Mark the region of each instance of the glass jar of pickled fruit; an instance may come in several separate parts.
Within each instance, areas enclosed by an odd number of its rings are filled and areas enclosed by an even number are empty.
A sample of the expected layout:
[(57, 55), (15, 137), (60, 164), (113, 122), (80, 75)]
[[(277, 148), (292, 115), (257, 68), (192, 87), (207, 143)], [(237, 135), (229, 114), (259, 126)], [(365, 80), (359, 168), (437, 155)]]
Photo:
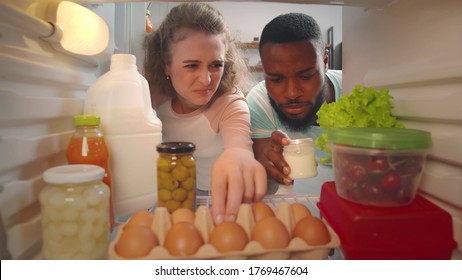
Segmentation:
[(196, 163), (193, 154), (195, 147), (194, 143), (186, 142), (164, 142), (156, 146), (159, 154), (157, 164), (158, 206), (167, 208), (170, 213), (179, 208), (188, 208), (195, 212), (196, 200)]
[(43, 179), (47, 184), (38, 195), (41, 207), (42, 237), (42, 251), (45, 259), (82, 259), (86, 260), (95, 259), (106, 259), (110, 237), (109, 202), (109, 189), (102, 181), (106, 170), (98, 166), (87, 164), (71, 164), (50, 168), (44, 172)]

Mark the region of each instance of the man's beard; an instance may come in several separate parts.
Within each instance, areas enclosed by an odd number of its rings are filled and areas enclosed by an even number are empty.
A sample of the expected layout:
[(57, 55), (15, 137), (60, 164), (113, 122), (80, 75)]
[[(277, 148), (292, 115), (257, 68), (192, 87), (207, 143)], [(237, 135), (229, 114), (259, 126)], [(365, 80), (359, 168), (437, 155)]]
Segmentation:
[[(312, 106), (310, 113), (304, 118), (299, 120), (290, 118), (286, 116), (269, 94), (268, 94), (271, 105), (276, 112), (281, 123), (292, 131), (295, 132), (302, 132), (307, 131), (310, 126), (316, 125), (317, 117), (316, 113), (317, 113), (319, 109), (325, 101), (325, 96), (327, 88), (326, 83), (322, 88), (315, 102)], [(296, 105), (296, 102), (292, 103)]]

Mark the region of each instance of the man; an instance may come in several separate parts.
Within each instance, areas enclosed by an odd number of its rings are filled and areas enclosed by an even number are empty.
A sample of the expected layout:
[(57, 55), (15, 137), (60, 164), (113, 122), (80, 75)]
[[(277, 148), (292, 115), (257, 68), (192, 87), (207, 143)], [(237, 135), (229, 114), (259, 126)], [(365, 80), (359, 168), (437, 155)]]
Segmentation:
[(297, 13), (289, 13), (278, 16), (268, 23), (263, 30), (260, 39), (259, 52), (264, 71), (265, 79), (250, 90), (247, 96), (250, 109), (253, 146), (255, 157), (265, 168), (269, 177), (281, 184), (290, 185), (293, 180), (288, 176), (290, 169), (282, 155), (283, 146), (289, 144), (289, 138), (293, 139), (310, 137), (314, 139), (322, 134), (322, 129), (316, 126), (316, 114), (321, 105), (325, 102), (332, 102), (338, 99), (341, 93), (342, 75), (341, 71), (328, 70), (328, 51), (323, 40), (320, 28), (316, 21), (308, 15)]

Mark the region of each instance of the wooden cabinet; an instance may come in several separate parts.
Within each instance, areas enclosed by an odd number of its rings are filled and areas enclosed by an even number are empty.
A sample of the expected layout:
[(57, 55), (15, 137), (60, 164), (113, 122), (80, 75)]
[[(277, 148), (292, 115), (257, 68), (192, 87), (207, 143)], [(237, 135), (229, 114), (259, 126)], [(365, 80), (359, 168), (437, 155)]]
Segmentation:
[[(239, 42), (238, 41), (237, 46), (243, 50), (244, 54), (248, 54), (249, 51), (256, 52), (252, 55), (259, 55), (258, 52), (259, 42), (257, 41), (255, 42)], [(263, 72), (263, 69), (261, 65), (248, 65), (249, 71), (252, 72)], [(248, 56), (247, 59), (249, 60)]]
[(263, 67), (261, 65), (258, 65), (254, 66), (248, 66), (250, 72), (263, 72)]
[(238, 47), (242, 48), (243, 49), (258, 49), (259, 45), (259, 42), (241, 42), (237, 43)]
[[(237, 46), (242, 49), (244, 54), (248, 56), (250, 50), (254, 50), (253, 56), (254, 55), (259, 55), (258, 51), (259, 45), (259, 41), (254, 41), (256, 42), (239, 42), (238, 41)], [(260, 63), (259, 65), (248, 65), (249, 71), (252, 72), (263, 72), (263, 68)], [(331, 45), (330, 44), (326, 44), (326, 49), (330, 49)], [(249, 59), (249, 57), (246, 58)]]

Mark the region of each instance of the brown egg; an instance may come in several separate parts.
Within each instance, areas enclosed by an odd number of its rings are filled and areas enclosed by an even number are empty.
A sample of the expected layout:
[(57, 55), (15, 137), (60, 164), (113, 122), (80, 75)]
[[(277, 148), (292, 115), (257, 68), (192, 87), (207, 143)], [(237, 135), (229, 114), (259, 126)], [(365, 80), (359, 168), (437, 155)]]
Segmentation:
[(289, 244), (290, 238), (289, 233), (284, 225), (278, 218), (274, 217), (267, 217), (257, 223), (254, 228), (252, 232), (252, 239), (260, 243), (264, 248), (268, 249), (285, 248)]
[(257, 223), (263, 219), (267, 217), (275, 216), (275, 214), (272, 208), (267, 205), (266, 203), (262, 202), (255, 202), (252, 206), (252, 212), (254, 217), (255, 223)]
[(170, 254), (176, 256), (189, 256), (195, 254), (198, 250), (204, 243), (202, 236), (197, 228), (193, 224), (186, 222), (180, 222), (173, 224), (167, 233), (163, 244)]
[(139, 258), (148, 255), (151, 250), (156, 246), (159, 245), (157, 237), (151, 229), (144, 226), (136, 225), (132, 225), (130, 226), (125, 226), (115, 246), (115, 251), (121, 256), (127, 258)]
[(172, 224), (176, 224), (176, 223), (184, 221), (189, 223), (194, 224), (195, 218), (195, 214), (191, 209), (187, 208), (179, 208), (175, 210), (171, 215)]
[(126, 224), (125, 227), (133, 225), (137, 225), (144, 226), (148, 228), (150, 228), (153, 221), (153, 215), (150, 211), (146, 210), (142, 210), (135, 212), (130, 218)]
[(311, 212), (310, 211), (304, 204), (298, 203), (295, 203), (291, 204), (291, 207), (293, 214), (295, 222), (295, 224), (303, 218), (303, 217), (308, 216), (312, 216)]
[(312, 216), (308, 216), (301, 219), (295, 226), (293, 234), (293, 237), (298, 237), (304, 240), (308, 245), (317, 246), (327, 244), (330, 240), (330, 235), (326, 226), (319, 218)]
[(214, 228), (211, 232), (209, 239), (209, 243), (215, 247), (219, 252), (239, 251), (243, 250), (249, 241), (246, 233), (242, 226), (236, 222), (223, 222)]

